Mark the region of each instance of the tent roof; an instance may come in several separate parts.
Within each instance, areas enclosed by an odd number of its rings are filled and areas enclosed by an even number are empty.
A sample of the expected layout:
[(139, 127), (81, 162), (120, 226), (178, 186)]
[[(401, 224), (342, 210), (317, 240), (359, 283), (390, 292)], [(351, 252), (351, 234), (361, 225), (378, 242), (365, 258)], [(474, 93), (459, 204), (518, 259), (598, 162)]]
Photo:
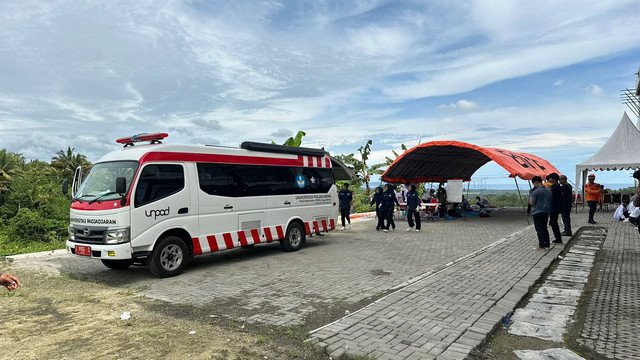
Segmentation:
[(531, 154), (514, 152), (507, 150), (495, 148), (486, 148), (463, 142), (455, 141), (434, 141), (419, 145), (405, 152), (392, 163), (382, 176), (382, 180), (392, 182), (422, 182), (443, 181), (451, 179), (460, 179), (469, 181), (474, 173), (489, 161), (493, 160), (508, 171), (511, 177), (519, 177), (528, 181), (534, 176), (540, 176), (544, 178), (547, 174), (559, 171), (545, 160)]
[(603, 146), (589, 159), (581, 163), (576, 165), (576, 172), (587, 170), (619, 170), (636, 168), (640, 168), (640, 132), (637, 127), (633, 124), (625, 112), (620, 122), (614, 132)]

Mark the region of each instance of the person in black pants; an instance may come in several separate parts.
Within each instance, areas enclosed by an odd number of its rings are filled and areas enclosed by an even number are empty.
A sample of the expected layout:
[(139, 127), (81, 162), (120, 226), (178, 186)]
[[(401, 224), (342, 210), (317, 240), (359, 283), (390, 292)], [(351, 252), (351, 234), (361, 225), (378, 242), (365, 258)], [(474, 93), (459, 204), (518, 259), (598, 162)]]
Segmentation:
[(567, 181), (566, 175), (560, 175), (559, 182), (561, 186), (562, 194), (562, 202), (561, 211), (562, 219), (564, 226), (564, 230), (561, 236), (572, 236), (571, 221), (570, 215), (572, 210), (573, 194), (572, 187)]
[(538, 251), (549, 250), (550, 245), (549, 234), (547, 226), (548, 226), (549, 213), (551, 209), (552, 199), (551, 191), (546, 188), (542, 183), (542, 178), (539, 176), (533, 176), (532, 181), (535, 188), (531, 196), (530, 203), (532, 206), (532, 215), (539, 243)]
[(345, 230), (345, 219), (347, 220), (350, 228), (351, 228), (350, 215), (350, 210), (352, 206), (353, 196), (352, 192), (348, 189), (349, 185), (345, 183), (342, 188), (338, 195), (339, 202), (339, 206), (341, 215), (342, 226), (341, 230)]
[(386, 191), (382, 195), (380, 210), (384, 213), (384, 218), (387, 222), (385, 226), (383, 226), (383, 232), (388, 232), (390, 228), (395, 230), (395, 223), (393, 219), (394, 208), (394, 204), (399, 206), (399, 204), (394, 190), (392, 184), (386, 184)]
[(562, 211), (562, 188), (558, 182), (559, 178), (558, 174), (554, 172), (547, 176), (547, 181), (552, 184), (551, 188), (552, 198), (552, 204), (550, 213), (549, 218), (549, 223), (552, 229), (553, 234), (555, 239), (553, 243), (562, 244), (562, 237), (558, 223), (558, 219)]
[(589, 216), (588, 223), (591, 224), (598, 224), (594, 219), (595, 211), (596, 213), (597, 203), (600, 199), (601, 195), (600, 185), (594, 182), (595, 180), (595, 174), (588, 174), (588, 182), (584, 185), (584, 190), (586, 194), (586, 200), (589, 207)]
[(382, 195), (383, 191), (382, 187), (378, 186), (376, 188), (369, 206), (372, 206), (375, 202), (376, 208), (376, 216), (378, 220), (377, 227), (376, 225), (376, 230), (378, 231), (382, 228), (384, 228), (384, 223), (385, 215), (380, 209), (382, 199)]
[(409, 226), (408, 231), (413, 230), (414, 226), (414, 217), (415, 219), (415, 231), (418, 232), (421, 230), (421, 221), (420, 216), (419, 207), (421, 200), (419, 195), (414, 184), (410, 184), (410, 189), (405, 195), (406, 204), (407, 210), (407, 218)]
[(445, 220), (446, 216), (447, 208), (447, 193), (443, 183), (440, 183), (438, 189), (436, 193), (436, 197), (439, 203), (440, 203), (439, 210), (439, 216), (441, 220)]

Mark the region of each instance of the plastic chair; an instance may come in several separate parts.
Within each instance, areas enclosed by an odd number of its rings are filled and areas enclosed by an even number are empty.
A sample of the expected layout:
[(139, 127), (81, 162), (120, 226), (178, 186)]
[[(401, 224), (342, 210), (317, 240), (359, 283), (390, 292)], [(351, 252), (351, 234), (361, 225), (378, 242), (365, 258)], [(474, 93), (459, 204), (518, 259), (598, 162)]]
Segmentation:
[(582, 199), (580, 194), (578, 194), (577, 196), (577, 200), (574, 196), (574, 204), (575, 206), (582, 205), (583, 203)]
[(605, 208), (606, 211), (609, 211), (609, 205), (612, 205), (613, 203), (611, 194), (604, 194), (603, 197), (602, 204)]
[(631, 195), (627, 194), (623, 194), (622, 197), (622, 202), (624, 202), (629, 203), (630, 201)]
[(614, 207), (615, 208), (622, 203), (622, 195), (619, 193), (612, 193), (612, 204)]

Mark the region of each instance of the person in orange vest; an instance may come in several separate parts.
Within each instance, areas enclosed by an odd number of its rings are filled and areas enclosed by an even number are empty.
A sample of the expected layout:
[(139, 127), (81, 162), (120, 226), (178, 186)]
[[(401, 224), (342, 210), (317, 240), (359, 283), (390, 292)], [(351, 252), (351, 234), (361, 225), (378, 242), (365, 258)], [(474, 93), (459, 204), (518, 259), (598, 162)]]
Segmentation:
[(585, 195), (589, 208), (589, 217), (588, 224), (594, 224), (598, 223), (594, 220), (594, 216), (597, 206), (597, 204), (600, 199), (602, 195), (602, 192), (599, 184), (595, 183), (595, 176), (593, 173), (588, 175), (588, 183), (586, 183), (584, 189), (586, 194)]

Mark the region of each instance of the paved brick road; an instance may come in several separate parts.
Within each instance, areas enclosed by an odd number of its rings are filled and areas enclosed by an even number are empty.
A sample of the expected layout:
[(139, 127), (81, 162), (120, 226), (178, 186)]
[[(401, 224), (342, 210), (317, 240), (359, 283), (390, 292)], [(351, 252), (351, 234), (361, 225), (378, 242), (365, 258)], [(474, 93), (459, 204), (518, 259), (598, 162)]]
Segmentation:
[[(345, 353), (352, 355), (372, 353), (379, 359), (420, 358), (460, 358), (481, 343), (506, 313), (510, 312), (560, 250), (540, 254), (532, 248), (538, 243), (532, 226), (528, 226), (521, 209), (508, 209), (488, 218), (469, 217), (467, 221), (425, 222), (422, 233), (406, 232), (406, 223), (398, 221), (398, 231), (387, 233), (375, 232), (373, 219), (355, 222), (351, 231), (335, 231), (309, 240), (306, 247), (295, 253), (283, 253), (277, 244), (235, 250), (198, 258), (178, 277), (167, 279), (154, 279), (145, 268), (134, 268), (119, 272), (107, 269), (98, 262), (57, 253), (46, 255), (40, 254), (14, 257), (14, 266), (46, 269), (53, 272), (72, 273), (88, 281), (103, 281), (114, 285), (139, 288), (148, 297), (179, 303), (189, 303), (219, 307), (222, 313), (231, 306), (242, 309), (244, 318), (250, 321), (281, 325), (305, 324), (305, 316), (331, 304), (365, 302), (387, 291), (393, 292), (370, 306), (315, 333), (313, 337), (333, 355)], [(574, 215), (574, 230), (585, 224), (586, 214)]]
[[(507, 313), (513, 310), (518, 303), (562, 249), (561, 245), (546, 253), (533, 250), (537, 243), (537, 238), (531, 226), (523, 231), (501, 242), (474, 257), (458, 263), (389, 295), (360, 311), (312, 333), (312, 340), (322, 347), (334, 358), (344, 354), (352, 357), (372, 354), (379, 359), (464, 359), (476, 346), (480, 345)], [(584, 222), (581, 215), (575, 219), (576, 225)]]
[(340, 302), (353, 303), (377, 296), (381, 293), (463, 256), (527, 226), (522, 210), (509, 209), (489, 218), (470, 217), (466, 220), (424, 222), (422, 233), (406, 232), (406, 222), (398, 220), (398, 230), (387, 233), (375, 231), (375, 221), (371, 219), (354, 222), (352, 230), (331, 232), (322, 237), (313, 237), (302, 250), (292, 253), (281, 252), (278, 244), (263, 245), (248, 249), (239, 249), (196, 258), (181, 276), (167, 279), (154, 279), (145, 267), (133, 267), (125, 271), (114, 271), (106, 268), (100, 262), (61, 254), (15, 256), (15, 266), (39, 267), (54, 272), (73, 273), (89, 281), (104, 281), (114, 285), (144, 288), (143, 293), (149, 297), (179, 303), (207, 304), (212, 302), (239, 307), (250, 320), (275, 324), (300, 324), (304, 322), (305, 315), (324, 305)]
[(621, 359), (638, 359), (640, 352), (640, 236), (636, 228), (627, 223), (620, 223), (608, 221), (603, 225), (608, 227), (608, 234), (603, 247), (604, 263), (602, 270), (599, 274), (596, 287), (588, 305), (587, 314), (579, 343), (589, 347), (610, 358)]

